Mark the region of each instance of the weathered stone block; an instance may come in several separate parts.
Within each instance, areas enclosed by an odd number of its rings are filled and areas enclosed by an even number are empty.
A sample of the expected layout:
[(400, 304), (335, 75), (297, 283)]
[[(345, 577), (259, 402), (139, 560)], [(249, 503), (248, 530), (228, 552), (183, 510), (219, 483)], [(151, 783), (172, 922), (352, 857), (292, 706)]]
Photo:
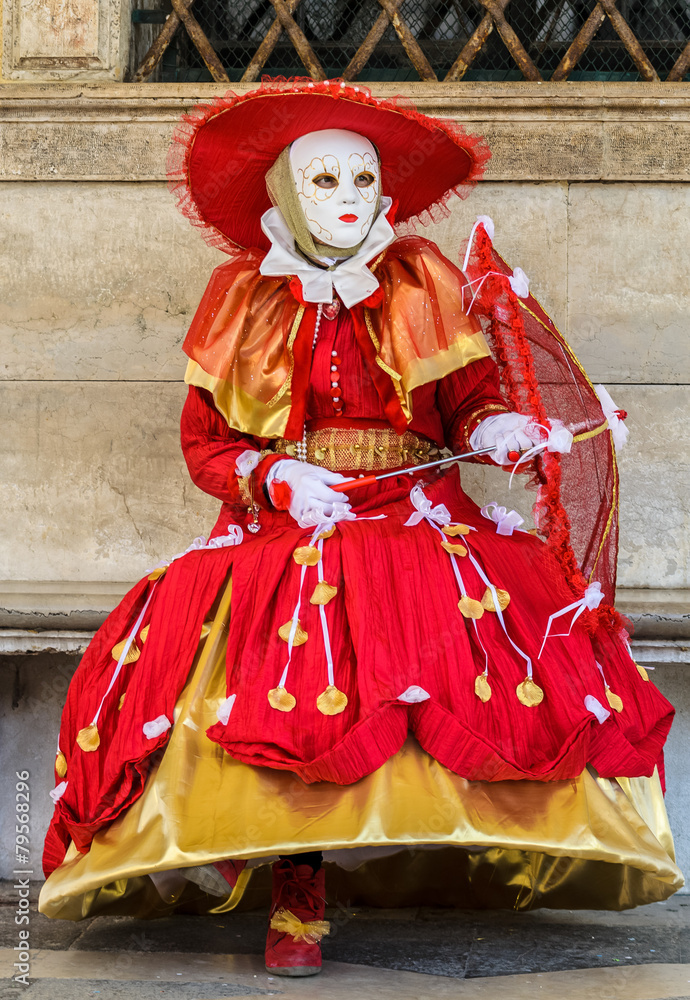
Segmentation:
[(690, 286), (686, 278), (690, 269), (690, 245), (687, 234), (690, 205), (690, 185), (675, 184), (570, 185), (568, 220), (568, 329), (570, 342), (594, 381), (688, 383), (690, 379), (690, 342), (687, 318), (690, 308)]
[(0, 578), (19, 580), (135, 580), (159, 560), (176, 553), (213, 526), (220, 502), (197, 491), (191, 482), (180, 450), (178, 424), (186, 389), (182, 383), (72, 382), (4, 383), (0, 388), (1, 425), (12, 430), (0, 437), (0, 465), (3, 469), (0, 490)]
[(121, 0), (53, 0), (37, 3), (26, 0), (4, 0), (4, 17), (3, 74), (8, 79), (28, 81), (79, 79), (92, 80), (103, 79), (122, 80), (127, 63), (130, 29), (129, 17), (130, 4)]
[(105, 185), (92, 183), (22, 184), (0, 185), (0, 212), (5, 237), (0, 243), (1, 307), (0, 312), (0, 379), (110, 379), (179, 380), (186, 362), (180, 347), (213, 268), (227, 257), (209, 248), (177, 210), (164, 184), (154, 183)]

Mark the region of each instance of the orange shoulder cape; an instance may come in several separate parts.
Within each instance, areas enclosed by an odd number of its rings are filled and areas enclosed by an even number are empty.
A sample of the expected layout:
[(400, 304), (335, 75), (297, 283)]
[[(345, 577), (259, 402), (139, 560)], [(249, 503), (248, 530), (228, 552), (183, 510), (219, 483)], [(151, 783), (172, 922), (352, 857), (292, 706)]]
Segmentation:
[[(212, 392), (216, 407), (234, 429), (260, 438), (301, 437), (317, 306), (301, 304), (291, 292), (290, 277), (272, 278), (260, 275), (261, 252), (251, 251), (215, 269), (183, 345), (189, 361), (184, 381)], [(463, 274), (429, 241), (415, 236), (397, 240), (372, 267), (383, 291), (377, 306), (356, 305), (351, 311), (360, 347), (371, 362), (372, 377), (393, 426), (402, 434), (412, 417), (410, 396), (414, 388), (438, 380), (453, 371), (490, 354), (477, 317), (467, 315), (463, 307)]]

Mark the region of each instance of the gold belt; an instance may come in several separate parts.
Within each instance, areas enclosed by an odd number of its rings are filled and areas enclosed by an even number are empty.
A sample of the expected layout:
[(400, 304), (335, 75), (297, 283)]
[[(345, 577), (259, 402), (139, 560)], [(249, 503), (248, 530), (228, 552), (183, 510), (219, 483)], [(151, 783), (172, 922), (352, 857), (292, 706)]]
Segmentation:
[[(409, 431), (400, 436), (391, 428), (330, 428), (326, 427), (306, 433), (306, 462), (324, 467), (336, 472), (361, 470), (370, 472), (392, 470), (403, 466), (420, 465), (440, 457), (439, 449), (434, 443)], [(273, 451), (297, 458), (297, 442), (279, 438), (273, 444)]]

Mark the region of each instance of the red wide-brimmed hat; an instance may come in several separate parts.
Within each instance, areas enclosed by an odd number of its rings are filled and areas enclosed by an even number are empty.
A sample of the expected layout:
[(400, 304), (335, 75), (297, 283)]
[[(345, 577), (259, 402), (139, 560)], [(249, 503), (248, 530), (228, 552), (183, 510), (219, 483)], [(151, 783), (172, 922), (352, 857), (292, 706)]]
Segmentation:
[(401, 97), (388, 100), (373, 97), (365, 87), (335, 81), (265, 80), (259, 88), (241, 95), (230, 92), (185, 114), (175, 132), (167, 159), (169, 186), (178, 199), (178, 207), (201, 231), (207, 242), (230, 253), (248, 247), (268, 248), (269, 244), (260, 227), (260, 217), (271, 205), (264, 181), (266, 173), (286, 146), (305, 133), (327, 129), (345, 129), (365, 135), (378, 149), (382, 164), (382, 192), (397, 202), (397, 224), (429, 223), (449, 214), (445, 204), (453, 194), (465, 198), (481, 176), (490, 153), (481, 136), (469, 135), (454, 121), (423, 115)]

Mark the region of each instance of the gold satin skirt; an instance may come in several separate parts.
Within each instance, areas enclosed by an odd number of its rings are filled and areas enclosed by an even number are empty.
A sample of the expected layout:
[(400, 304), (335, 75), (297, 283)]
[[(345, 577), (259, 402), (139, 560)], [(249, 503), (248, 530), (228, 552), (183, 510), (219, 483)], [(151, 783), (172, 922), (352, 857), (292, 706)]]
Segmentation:
[[(138, 800), (121, 817), (96, 836), (88, 854), (80, 855), (72, 844), (62, 865), (45, 881), (38, 907), (46, 916), (76, 920), (99, 914), (161, 915), (175, 909), (218, 912), (267, 904), (270, 894), (270, 871), (266, 863), (278, 855), (320, 849), (326, 853), (328, 902), (380, 906), (431, 905), (524, 909), (537, 907), (622, 909), (667, 898), (682, 886), (658, 775), (648, 778), (601, 779), (586, 770), (577, 780), (544, 783), (527, 781), (469, 782), (441, 766), (411, 740), (376, 772), (347, 787), (328, 783), (306, 784), (289, 772), (256, 767), (236, 761), (204, 736), (225, 696), (225, 661), (231, 590), (229, 583), (221, 593), (177, 707), (170, 741)], [(219, 905), (175, 870), (227, 858), (246, 858), (250, 861), (230, 898)]]

